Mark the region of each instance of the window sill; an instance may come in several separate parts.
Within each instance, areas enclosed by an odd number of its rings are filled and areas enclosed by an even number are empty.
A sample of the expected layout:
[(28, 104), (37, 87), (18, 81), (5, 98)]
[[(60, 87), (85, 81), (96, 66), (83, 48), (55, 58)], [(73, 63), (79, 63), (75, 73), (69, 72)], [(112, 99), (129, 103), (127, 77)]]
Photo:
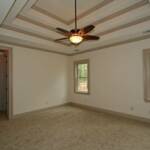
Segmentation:
[(87, 92), (73, 92), (76, 94), (81, 94), (86, 95), (90, 95), (90, 93), (89, 92), (85, 93)]

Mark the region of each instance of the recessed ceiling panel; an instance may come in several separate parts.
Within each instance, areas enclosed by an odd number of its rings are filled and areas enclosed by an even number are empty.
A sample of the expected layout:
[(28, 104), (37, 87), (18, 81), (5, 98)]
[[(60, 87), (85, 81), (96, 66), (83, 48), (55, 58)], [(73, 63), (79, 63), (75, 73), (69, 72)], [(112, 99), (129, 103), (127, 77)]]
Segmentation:
[[(36, 6), (56, 16), (57, 16), (66, 21), (69, 21), (73, 19), (74, 17), (74, 0), (39, 0), (36, 4)], [(85, 12), (91, 8), (94, 7), (103, 1), (104, 0), (77, 0), (77, 4), (78, 14), (79, 15)]]

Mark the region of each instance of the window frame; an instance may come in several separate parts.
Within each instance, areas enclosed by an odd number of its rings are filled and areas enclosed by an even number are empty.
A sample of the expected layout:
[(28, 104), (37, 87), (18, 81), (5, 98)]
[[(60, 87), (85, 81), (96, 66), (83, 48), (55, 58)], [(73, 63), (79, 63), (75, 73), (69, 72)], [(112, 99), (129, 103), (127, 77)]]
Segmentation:
[(144, 74), (143, 72), (144, 78), (144, 98), (145, 102), (150, 102), (150, 98), (147, 96), (150, 95), (150, 91), (148, 91), (150, 88), (150, 86), (147, 81), (148, 81), (150, 77), (148, 77), (148, 74), (150, 74), (150, 70), (148, 69), (150, 65), (150, 64), (147, 63), (150, 62), (150, 58), (147, 56), (150, 55), (150, 49), (146, 49), (144, 50), (143, 51), (143, 68)]
[[(89, 59), (84, 59), (82, 60), (74, 61), (74, 71), (73, 74), (74, 72), (73, 78), (74, 76), (74, 93), (78, 94), (82, 94), (89, 95), (90, 93), (90, 64)], [(84, 92), (80, 91), (77, 90), (78, 86), (78, 81), (77, 74), (78, 76), (77, 67), (79, 64), (87, 64), (88, 68), (87, 66), (88, 71), (87, 74), (88, 72), (87, 77), (88, 78), (87, 80), (88, 84), (87, 82), (88, 92)]]

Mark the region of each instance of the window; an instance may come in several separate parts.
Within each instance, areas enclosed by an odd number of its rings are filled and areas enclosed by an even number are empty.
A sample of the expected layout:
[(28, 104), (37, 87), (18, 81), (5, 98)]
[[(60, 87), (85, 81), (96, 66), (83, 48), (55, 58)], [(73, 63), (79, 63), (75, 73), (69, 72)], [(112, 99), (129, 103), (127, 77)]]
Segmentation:
[(75, 92), (78, 93), (89, 94), (89, 60), (82, 60), (75, 62), (75, 70), (74, 72), (75, 76), (74, 74), (75, 80), (75, 85), (74, 83), (75, 88)]
[(150, 102), (150, 50), (144, 50), (144, 54), (143, 52), (144, 56), (144, 97), (145, 101)]

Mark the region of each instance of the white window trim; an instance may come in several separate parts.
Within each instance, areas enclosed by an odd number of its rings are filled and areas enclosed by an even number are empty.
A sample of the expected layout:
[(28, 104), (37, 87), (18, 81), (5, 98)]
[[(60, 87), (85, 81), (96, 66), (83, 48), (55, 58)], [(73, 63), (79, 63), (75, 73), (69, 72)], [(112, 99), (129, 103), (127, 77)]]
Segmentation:
[(144, 98), (145, 102), (150, 102), (150, 83), (147, 81), (150, 81), (150, 69), (147, 68), (150, 68), (150, 57), (148, 57), (150, 54), (150, 49), (147, 49), (143, 51), (143, 61), (144, 67), (143, 65), (144, 71), (143, 69), (144, 73)]
[[(73, 71), (74, 75), (74, 93), (79, 94), (86, 94), (86, 95), (90, 94), (90, 64), (89, 59), (82, 59), (84, 60), (79, 60), (74, 62), (74, 73)], [(78, 82), (77, 77), (77, 72), (76, 74), (77, 68), (75, 67), (79, 64), (86, 64), (84, 63), (88, 64), (88, 92), (82, 92), (77, 90), (78, 83), (77, 80)]]

